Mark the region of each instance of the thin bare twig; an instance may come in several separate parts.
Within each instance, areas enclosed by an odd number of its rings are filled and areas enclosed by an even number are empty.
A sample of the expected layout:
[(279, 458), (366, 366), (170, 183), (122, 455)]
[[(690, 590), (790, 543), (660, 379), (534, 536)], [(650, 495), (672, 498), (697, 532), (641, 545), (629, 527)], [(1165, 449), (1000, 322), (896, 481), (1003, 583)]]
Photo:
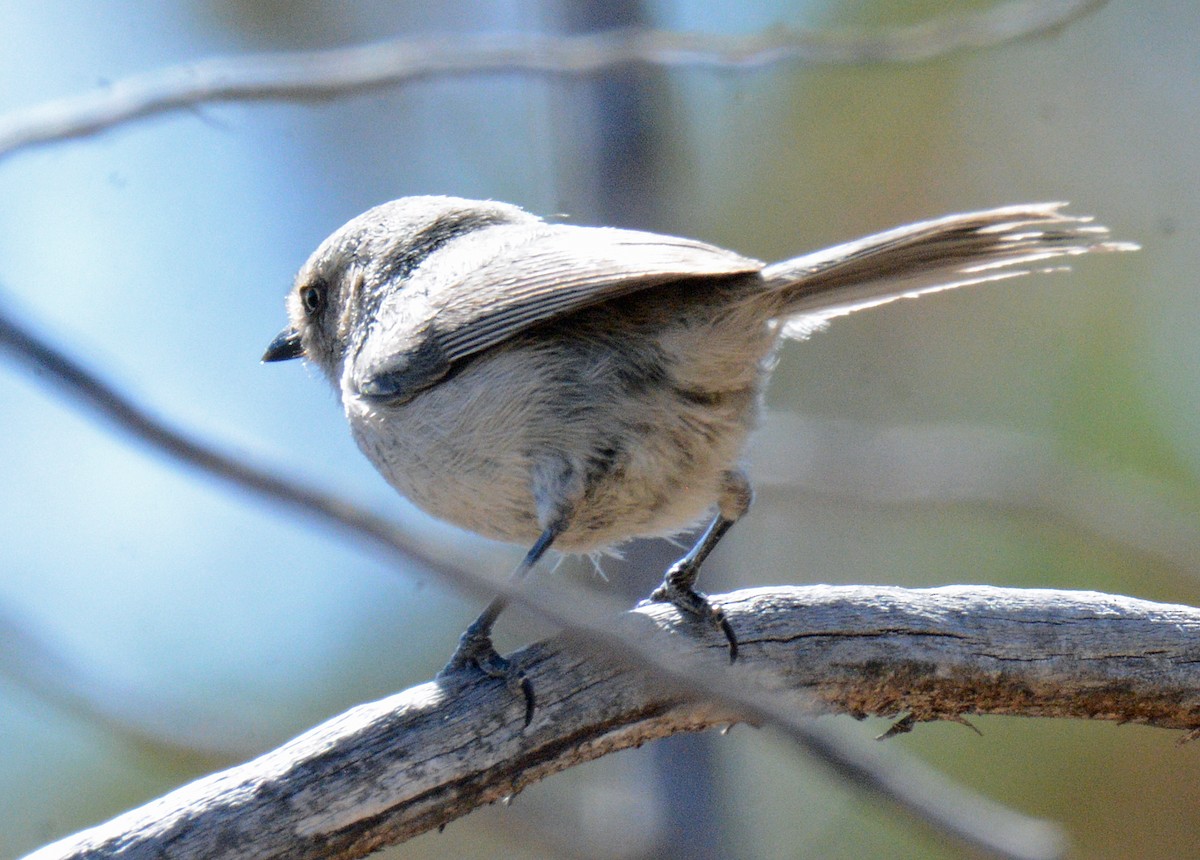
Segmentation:
[(1009, 0), (986, 10), (942, 15), (926, 22), (873, 33), (821, 32), (779, 28), (748, 35), (682, 33), (667, 31), (615, 31), (577, 36), (502, 33), (399, 40), (322, 51), (262, 54), (205, 60), (125, 78), (93, 92), (49, 102), (0, 117), (0, 158), (39, 144), (89, 135), (135, 119), (207, 103), (251, 101), (312, 101), (430, 78), (485, 74), (579, 75), (630, 63), (662, 68), (754, 69), (785, 63), (821, 65), (924, 61), (958, 51), (991, 46), (1057, 29), (1104, 4), (1104, 0)]
[(452, 584), (475, 593), (501, 592), (535, 617), (565, 629), (571, 638), (587, 646), (587, 653), (599, 654), (631, 666), (684, 695), (703, 698), (750, 721), (776, 727), (838, 775), (891, 802), (937, 830), (1000, 858), (1058, 858), (1060, 845), (1041, 838), (1039, 829), (1002, 828), (975, 812), (966, 815), (960, 806), (946, 804), (892, 774), (876, 768), (861, 754), (816, 729), (761, 689), (749, 689), (707, 660), (703, 666), (692, 659), (666, 659), (657, 646), (613, 630), (611, 617), (616, 611), (612, 603), (590, 595), (589, 602), (611, 614), (607, 617), (579, 610), (579, 602), (543, 591), (535, 596), (510, 586), (494, 584), (479, 574), (446, 565), (414, 548), (394, 524), (339, 498), (250, 465), (171, 428), (90, 371), (19, 324), (0, 309), (0, 349), (130, 435), (178, 461), (252, 493), (277, 506), (288, 508), (407, 564), (417, 563)]

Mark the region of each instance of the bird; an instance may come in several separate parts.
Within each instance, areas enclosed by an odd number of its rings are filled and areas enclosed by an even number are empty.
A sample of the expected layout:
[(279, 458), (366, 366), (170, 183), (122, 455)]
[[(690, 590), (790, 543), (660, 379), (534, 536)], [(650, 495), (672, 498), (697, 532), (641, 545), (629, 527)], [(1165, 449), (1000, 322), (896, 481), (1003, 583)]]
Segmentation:
[[(510, 203), (443, 196), (412, 196), (381, 204), (350, 220), (321, 243), (299, 271), (287, 299), (288, 324), (265, 350), (265, 363), (305, 357), (334, 386), (359, 448), (388, 482), (418, 507), (443, 520), (486, 537), (530, 547), (512, 577), (520, 581), (551, 548), (563, 553), (598, 553), (640, 537), (672, 537), (707, 523), (691, 548), (667, 570), (649, 600), (667, 603), (723, 633), (733, 662), (739, 641), (722, 608), (695, 587), (700, 567), (725, 534), (750, 508), (754, 493), (742, 461), (781, 342), (809, 337), (837, 317), (902, 298), (1062, 268), (1065, 260), (1085, 253), (1134, 250), (1133, 243), (1111, 241), (1107, 229), (1055, 202), (1007, 206), (925, 220), (771, 264), (698, 240), (627, 229), (550, 222)], [(533, 717), (536, 699), (530, 678), (495, 650), (490, 634), (507, 601), (497, 596), (465, 631), (441, 676), (472, 669), (503, 680), (524, 696), (526, 726)]]

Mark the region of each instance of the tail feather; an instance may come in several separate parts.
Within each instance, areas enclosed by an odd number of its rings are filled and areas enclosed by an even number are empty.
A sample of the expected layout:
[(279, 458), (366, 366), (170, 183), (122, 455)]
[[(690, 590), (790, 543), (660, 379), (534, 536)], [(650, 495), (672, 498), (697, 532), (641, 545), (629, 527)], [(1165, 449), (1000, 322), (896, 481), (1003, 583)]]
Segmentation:
[(1109, 229), (1092, 223), (1092, 218), (1062, 213), (1065, 202), (1019, 205), (955, 215), (908, 225), (764, 267), (762, 274), (768, 288), (779, 296), (781, 319), (796, 318), (795, 333), (802, 334), (825, 320), (900, 299), (953, 288), (1066, 268), (1060, 260), (1088, 253), (1137, 250), (1137, 244), (1108, 241)]

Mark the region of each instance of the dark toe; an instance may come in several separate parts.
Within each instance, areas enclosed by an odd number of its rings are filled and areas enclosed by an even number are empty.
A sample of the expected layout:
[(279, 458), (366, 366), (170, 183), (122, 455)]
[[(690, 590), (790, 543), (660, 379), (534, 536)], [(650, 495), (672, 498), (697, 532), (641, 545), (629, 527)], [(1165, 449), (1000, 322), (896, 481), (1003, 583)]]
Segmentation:
[(502, 679), (510, 690), (521, 695), (525, 703), (524, 724), (526, 728), (531, 722), (536, 709), (536, 701), (533, 684), (524, 671), (496, 651), (489, 638), (481, 637), (477, 638), (464, 633), (455, 652), (444, 668), (438, 674), (438, 678), (464, 671), (475, 670), (490, 678)]
[(670, 603), (686, 615), (689, 615), (721, 631), (727, 640), (731, 663), (737, 660), (738, 653), (738, 642), (737, 637), (722, 608), (712, 602), (706, 594), (690, 588), (684, 589), (680, 588), (673, 583), (669, 572), (667, 578), (650, 595), (649, 601)]

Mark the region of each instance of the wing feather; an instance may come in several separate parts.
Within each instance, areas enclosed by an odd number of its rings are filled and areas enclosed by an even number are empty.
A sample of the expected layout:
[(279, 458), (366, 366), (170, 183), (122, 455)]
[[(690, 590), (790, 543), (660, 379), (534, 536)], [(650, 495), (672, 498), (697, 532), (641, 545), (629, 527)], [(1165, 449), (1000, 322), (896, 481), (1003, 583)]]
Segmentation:
[(538, 223), (490, 226), (464, 235), (431, 254), (383, 304), (377, 316), (383, 321), (369, 334), (354, 358), (353, 380), (360, 393), (389, 398), (410, 397), (442, 378), (454, 364), (499, 344), (537, 324), (562, 317), (589, 306), (666, 283), (692, 277), (747, 274), (761, 271), (763, 263), (703, 242), (636, 231)]

